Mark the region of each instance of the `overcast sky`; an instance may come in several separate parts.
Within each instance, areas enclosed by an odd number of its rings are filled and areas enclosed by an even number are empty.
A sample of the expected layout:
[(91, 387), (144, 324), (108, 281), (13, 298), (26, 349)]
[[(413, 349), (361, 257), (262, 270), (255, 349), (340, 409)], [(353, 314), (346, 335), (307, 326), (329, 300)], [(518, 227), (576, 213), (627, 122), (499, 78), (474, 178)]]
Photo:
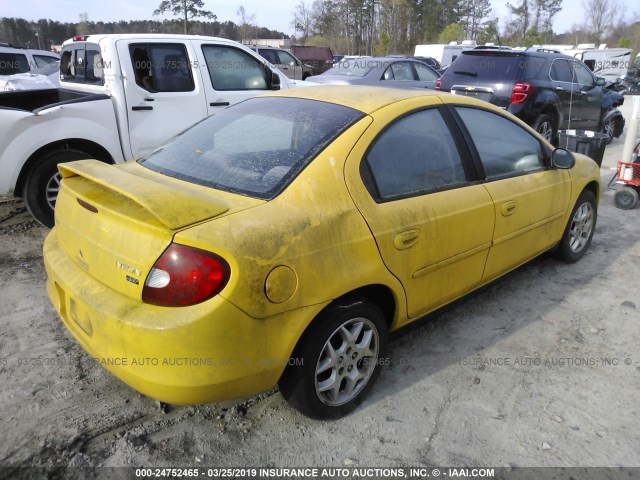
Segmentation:
[[(110, 21), (161, 18), (152, 16), (153, 11), (159, 6), (161, 0), (0, 0), (0, 17), (17, 17), (32, 20), (46, 18), (63, 22), (78, 22), (80, 13), (86, 12), (90, 21)], [(291, 24), (293, 18), (292, 13), (300, 0), (281, 0), (269, 2), (262, 0), (205, 0), (205, 8), (216, 14), (219, 21), (230, 20), (237, 23), (238, 19), (236, 12), (239, 6), (243, 5), (248, 14), (254, 14), (259, 25), (291, 35), (293, 31)], [(582, 6), (582, 0), (563, 0), (563, 9), (556, 17), (554, 24), (554, 31), (561, 33), (571, 28), (573, 24), (582, 23), (585, 16)], [(637, 0), (619, 0), (625, 7), (623, 9), (627, 19), (640, 18), (640, 7)], [(494, 7), (493, 16), (499, 16), (501, 28), (508, 14), (505, 0), (492, 0)], [(308, 5), (313, 0), (305, 0)], [(163, 18), (172, 18), (170, 15)]]

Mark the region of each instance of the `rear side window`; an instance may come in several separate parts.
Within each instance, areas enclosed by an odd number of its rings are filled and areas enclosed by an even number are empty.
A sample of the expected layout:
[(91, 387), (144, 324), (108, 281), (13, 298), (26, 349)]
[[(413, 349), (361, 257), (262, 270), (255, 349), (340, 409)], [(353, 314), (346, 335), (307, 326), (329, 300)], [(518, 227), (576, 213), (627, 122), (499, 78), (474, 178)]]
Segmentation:
[(350, 125), (364, 116), (362, 112), (346, 107), (318, 101), (280, 97), (256, 97), (232, 106), (213, 116), (209, 117), (177, 137), (171, 142), (139, 162), (147, 168), (177, 178), (197, 184), (265, 199), (272, 198), (282, 191), (303, 168), (323, 149)]
[(466, 178), (461, 158), (448, 127), (438, 109), (429, 109), (406, 116), (399, 120), (382, 133), (371, 148), (366, 157), (366, 163), (376, 189), (373, 196), (384, 200), (411, 196), (457, 185), (465, 182)]
[(0, 75), (11, 75), (21, 73), (25, 73), (30, 70), (29, 63), (27, 58), (25, 54), (7, 53), (0, 53)]
[(471, 136), (479, 155), (488, 181), (543, 170), (544, 166), (544, 154), (541, 143), (533, 135), (509, 120), (497, 114), (474, 108), (456, 107), (456, 110), (462, 119)]
[(454, 75), (489, 80), (514, 80), (525, 66), (527, 60), (521, 55), (487, 55), (467, 53), (462, 53), (445, 73), (446, 76)]
[(416, 62), (413, 64), (418, 76), (419, 81), (434, 81), (438, 79), (438, 74), (434, 70)]
[(262, 62), (244, 51), (234, 47), (217, 45), (203, 45), (202, 49), (213, 88), (218, 91), (233, 90), (266, 90), (268, 85), (266, 69)]
[(60, 60), (56, 57), (43, 55), (33, 55), (34, 60), (36, 65), (38, 68), (45, 67), (52, 64), (53, 64)]
[(101, 53), (100, 48), (97, 44), (83, 43), (79, 43), (66, 46), (61, 55), (60, 78), (67, 82), (101, 85), (104, 81), (104, 71), (105, 65)]
[(150, 92), (184, 92), (193, 91), (195, 88), (190, 61), (184, 44), (178, 43), (150, 43), (148, 44), (133, 44), (129, 45), (130, 54), (135, 74), (136, 84)]

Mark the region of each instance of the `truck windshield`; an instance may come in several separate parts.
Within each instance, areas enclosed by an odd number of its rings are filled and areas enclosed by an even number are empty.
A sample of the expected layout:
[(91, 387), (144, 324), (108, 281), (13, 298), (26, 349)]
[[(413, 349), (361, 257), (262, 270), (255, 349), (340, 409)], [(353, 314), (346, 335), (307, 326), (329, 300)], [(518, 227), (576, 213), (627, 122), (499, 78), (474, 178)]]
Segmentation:
[(308, 163), (344, 130), (365, 115), (361, 112), (347, 107), (314, 100), (280, 97), (266, 97), (249, 99), (202, 121), (178, 136), (174, 140), (139, 161), (143, 166), (163, 174), (201, 185), (264, 199), (273, 198), (283, 190)]

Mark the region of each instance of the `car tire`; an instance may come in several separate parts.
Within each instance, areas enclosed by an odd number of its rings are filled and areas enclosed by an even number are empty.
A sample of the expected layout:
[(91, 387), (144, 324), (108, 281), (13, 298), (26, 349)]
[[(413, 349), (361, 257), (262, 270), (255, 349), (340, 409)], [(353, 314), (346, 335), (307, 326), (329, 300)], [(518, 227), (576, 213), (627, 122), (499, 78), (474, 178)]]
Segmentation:
[(81, 151), (72, 149), (60, 149), (51, 152), (40, 158), (33, 167), (28, 176), (24, 185), (23, 192), (23, 197), (25, 205), (34, 218), (46, 227), (51, 228), (54, 226), (54, 213), (55, 203), (59, 189), (61, 177), (57, 168), (57, 164), (91, 158), (91, 155)]
[(327, 420), (340, 418), (354, 410), (362, 401), (372, 387), (379, 374), (383, 363), (381, 359), (387, 343), (387, 324), (384, 316), (378, 306), (361, 297), (350, 297), (329, 306), (316, 318), (300, 340), (279, 382), (279, 387), (282, 395), (290, 405), (308, 417), (320, 420)]
[(618, 120), (614, 118), (610, 118), (605, 121), (601, 128), (599, 132), (609, 135), (609, 137), (607, 140), (607, 145), (613, 141), (614, 135), (617, 128), (617, 124)]
[(555, 139), (557, 135), (557, 129), (555, 125), (551, 116), (545, 113), (540, 115), (539, 115), (533, 123), (531, 127), (535, 130), (549, 142), (552, 143)]
[(619, 190), (617, 190), (614, 196), (614, 202), (616, 206), (621, 209), (626, 210), (633, 209), (637, 205), (639, 198), (638, 192), (634, 188), (630, 187), (623, 187)]
[(569, 220), (557, 249), (555, 251), (556, 256), (568, 263), (574, 263), (581, 259), (589, 247), (595, 230), (597, 218), (597, 205), (595, 196), (590, 190), (584, 190), (580, 195), (571, 213)]

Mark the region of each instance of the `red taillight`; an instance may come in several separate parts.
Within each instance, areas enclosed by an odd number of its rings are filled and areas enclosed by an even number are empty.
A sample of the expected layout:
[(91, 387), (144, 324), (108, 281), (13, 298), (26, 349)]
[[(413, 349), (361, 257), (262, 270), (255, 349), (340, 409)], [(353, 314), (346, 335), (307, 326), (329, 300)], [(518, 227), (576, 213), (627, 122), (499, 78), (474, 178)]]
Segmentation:
[(219, 293), (225, 286), (229, 278), (230, 270), (228, 263), (220, 257), (212, 253), (195, 248), (177, 244), (171, 244), (156, 262), (148, 276), (142, 294), (142, 300), (146, 303), (162, 306), (186, 306), (196, 304), (204, 301)]
[(441, 82), (442, 84), (441, 78), (436, 79), (435, 88), (437, 90), (441, 90)]
[(73, 37), (73, 41), (86, 41), (89, 36), (87, 35), (77, 35)]
[(533, 85), (529, 83), (525, 82), (519, 82), (514, 85), (510, 101), (511, 104), (520, 104), (525, 102), (529, 94), (533, 90)]

